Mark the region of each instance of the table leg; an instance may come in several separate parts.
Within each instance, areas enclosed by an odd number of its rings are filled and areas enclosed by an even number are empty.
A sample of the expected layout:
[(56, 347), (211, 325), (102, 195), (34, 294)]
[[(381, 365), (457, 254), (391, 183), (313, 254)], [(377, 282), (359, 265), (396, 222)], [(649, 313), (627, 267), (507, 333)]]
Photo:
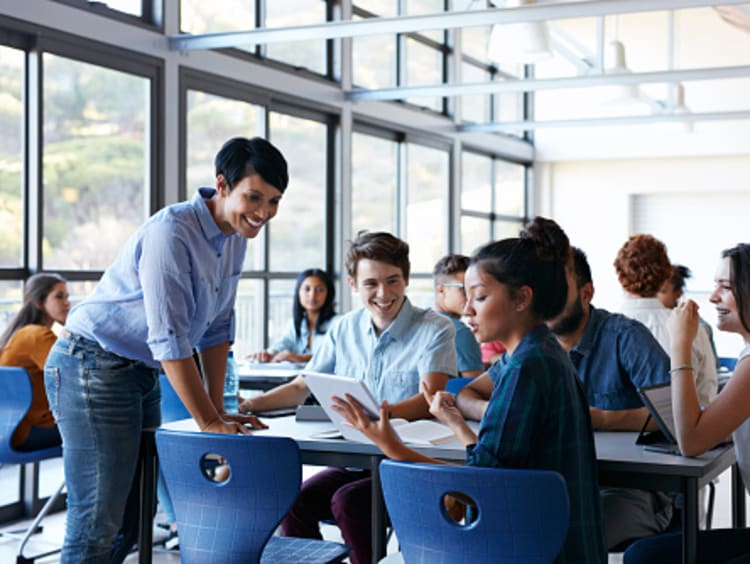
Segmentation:
[(744, 528), (746, 521), (745, 489), (742, 477), (739, 470), (737, 463), (732, 466), (731, 480), (732, 494), (732, 523), (734, 528)]
[(372, 512), (372, 523), (371, 527), (372, 541), (372, 561), (377, 562), (386, 555), (386, 532), (385, 505), (382, 493), (379, 471), (379, 463), (382, 458), (381, 456), (373, 456), (371, 462), (372, 490), (371, 494)]
[(691, 478), (685, 478), (683, 517), (682, 552), (683, 557), (682, 560), (684, 564), (695, 564), (697, 560), (698, 509), (698, 483), (697, 479)]
[(138, 547), (139, 557), (139, 564), (152, 564), (153, 524), (157, 470), (157, 466), (154, 429), (147, 429), (142, 432), (140, 458), (139, 462), (141, 471), (140, 494), (140, 515)]

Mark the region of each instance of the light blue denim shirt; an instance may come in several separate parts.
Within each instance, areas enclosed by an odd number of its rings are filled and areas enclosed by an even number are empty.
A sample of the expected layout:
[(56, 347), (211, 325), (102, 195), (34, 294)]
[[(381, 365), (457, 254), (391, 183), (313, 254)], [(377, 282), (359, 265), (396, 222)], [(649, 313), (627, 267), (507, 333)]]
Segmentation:
[[(339, 316), (334, 316), (317, 327), (312, 339), (312, 349), (308, 348), (309, 330), (305, 317), (302, 320), (300, 326), (300, 335), (297, 337), (294, 327), (294, 321), (290, 320), (286, 327), (284, 332), (280, 339), (268, 349), (278, 353), (285, 350), (298, 354), (315, 354), (322, 344), (326, 333), (337, 320)], [(318, 329), (322, 330), (319, 334)]]
[(332, 373), (365, 381), (377, 401), (387, 400), (390, 404), (402, 401), (419, 393), (420, 376), (433, 372), (455, 375), (456, 371), (455, 331), (450, 320), (432, 311), (413, 307), (407, 298), (397, 317), (380, 336), (376, 335), (369, 312), (364, 308), (345, 314), (327, 333), (322, 345), (307, 365), (307, 370)]
[(103, 349), (126, 358), (143, 362), (153, 367), (159, 367), (159, 361), (191, 357), (193, 348), (201, 349), (234, 339), (234, 306), (238, 283), (248, 241), (239, 234), (223, 235), (204, 201), (216, 194), (214, 189), (201, 188), (192, 200), (164, 208), (147, 220), (127, 242), (89, 297), (71, 311), (66, 321), (66, 328), (98, 343)]

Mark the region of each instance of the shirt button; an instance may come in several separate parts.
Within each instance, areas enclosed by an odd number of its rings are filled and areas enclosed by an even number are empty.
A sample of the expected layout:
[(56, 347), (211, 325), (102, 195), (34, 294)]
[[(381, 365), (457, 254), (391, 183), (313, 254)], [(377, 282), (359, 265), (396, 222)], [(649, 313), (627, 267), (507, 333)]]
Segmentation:
[(217, 287), (216, 286), (215, 290), (218, 294), (219, 291), (219, 288)]

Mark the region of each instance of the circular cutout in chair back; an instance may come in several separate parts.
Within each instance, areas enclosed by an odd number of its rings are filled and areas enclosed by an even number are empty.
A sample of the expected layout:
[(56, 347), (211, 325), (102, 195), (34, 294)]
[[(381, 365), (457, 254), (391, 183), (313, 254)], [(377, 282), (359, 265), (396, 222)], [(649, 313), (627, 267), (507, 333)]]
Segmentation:
[(215, 453), (208, 453), (203, 456), (200, 461), (201, 469), (206, 478), (212, 482), (225, 483), (230, 479), (231, 473), (230, 465), (227, 459), (219, 454)]
[(466, 493), (455, 491), (449, 491), (443, 497), (441, 505), (441, 512), (447, 520), (461, 527), (468, 527), (478, 519), (479, 514), (477, 504), (473, 498)]

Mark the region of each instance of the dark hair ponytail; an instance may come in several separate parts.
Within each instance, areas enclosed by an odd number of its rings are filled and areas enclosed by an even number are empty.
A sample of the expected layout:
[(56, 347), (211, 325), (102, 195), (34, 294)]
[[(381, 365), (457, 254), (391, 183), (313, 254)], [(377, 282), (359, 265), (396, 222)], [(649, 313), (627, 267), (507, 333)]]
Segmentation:
[(522, 229), (518, 238), (511, 238), (491, 243), (477, 250), (472, 257), (471, 262), (488, 274), (514, 291), (523, 286), (529, 286), (533, 292), (531, 305), (532, 309), (545, 320), (555, 317), (564, 308), (568, 290), (565, 271), (570, 255), (570, 246), (568, 237), (555, 221), (541, 217), (536, 217)]

